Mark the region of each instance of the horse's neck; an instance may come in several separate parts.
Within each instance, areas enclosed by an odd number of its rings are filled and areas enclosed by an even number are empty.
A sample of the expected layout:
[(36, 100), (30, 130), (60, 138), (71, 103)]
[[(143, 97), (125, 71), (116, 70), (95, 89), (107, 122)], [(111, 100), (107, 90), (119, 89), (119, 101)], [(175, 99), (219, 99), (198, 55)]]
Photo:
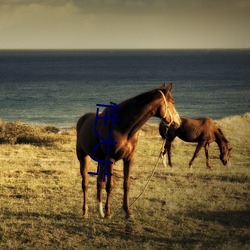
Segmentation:
[(218, 131), (215, 132), (216, 142), (218, 145), (221, 153), (225, 153), (225, 151), (226, 151), (228, 147), (227, 144), (227, 140), (224, 136), (223, 134)]
[(144, 114), (139, 118), (141, 119), (135, 119), (135, 120), (129, 130), (129, 132), (128, 136), (131, 137), (136, 134), (139, 129), (154, 115), (154, 111), (153, 110), (149, 110), (146, 114)]
[(157, 110), (158, 106), (160, 103), (155, 97), (151, 95), (152, 96), (146, 96), (136, 100), (131, 99), (128, 103), (121, 104), (121, 108), (119, 111), (119, 116), (120, 122), (118, 123), (122, 124), (122, 132), (128, 133), (128, 137), (131, 137), (136, 134), (136, 133), (151, 117), (155, 115)]

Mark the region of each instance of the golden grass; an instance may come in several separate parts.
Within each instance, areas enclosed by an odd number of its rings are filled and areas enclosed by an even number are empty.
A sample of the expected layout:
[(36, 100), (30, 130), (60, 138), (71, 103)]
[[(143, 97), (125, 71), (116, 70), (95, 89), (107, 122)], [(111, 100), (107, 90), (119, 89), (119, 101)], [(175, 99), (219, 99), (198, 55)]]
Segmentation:
[(60, 130), (54, 126), (34, 126), (23, 123), (18, 121), (14, 122), (4, 122), (0, 121), (0, 143), (5, 144), (24, 144), (43, 145), (47, 146), (55, 144), (58, 142), (61, 143), (66, 143), (67, 141), (67, 137), (65, 136), (58, 135), (58, 134)]
[[(221, 126), (233, 149), (233, 153), (230, 167), (224, 167), (218, 158), (219, 154), (216, 144), (212, 144), (211, 151), (213, 170), (207, 170), (205, 166), (205, 156), (203, 150), (195, 161), (191, 170), (187, 166), (195, 148), (193, 144), (185, 143), (177, 139), (174, 143), (173, 154), (174, 169), (165, 169), (161, 162), (145, 193), (133, 206), (135, 221), (125, 221), (125, 215), (121, 208), (123, 192), (122, 175), (122, 162), (118, 162), (115, 168), (115, 188), (112, 195), (112, 206), (113, 216), (111, 220), (100, 219), (96, 207), (96, 177), (90, 176), (89, 193), (89, 212), (90, 218), (85, 221), (82, 217), (82, 203), (81, 180), (79, 172), (79, 166), (75, 153), (75, 131), (71, 130), (62, 133), (47, 131), (41, 128), (26, 125), (27, 131), (22, 133), (32, 138), (41, 138), (34, 143), (34, 139), (22, 141), (12, 140), (6, 141), (6, 136), (1, 136), (5, 141), (0, 147), (0, 249), (157, 249), (249, 249), (250, 237), (250, 205), (249, 198), (250, 182), (249, 163), (250, 147), (248, 142), (250, 114), (226, 118), (216, 122)], [(130, 201), (134, 200), (144, 187), (158, 157), (161, 143), (157, 125), (145, 125), (141, 131), (132, 174)], [(96, 172), (96, 164), (92, 161), (90, 171)], [(35, 136), (30, 132), (33, 128), (35, 132)], [(14, 132), (11, 138), (17, 138)]]

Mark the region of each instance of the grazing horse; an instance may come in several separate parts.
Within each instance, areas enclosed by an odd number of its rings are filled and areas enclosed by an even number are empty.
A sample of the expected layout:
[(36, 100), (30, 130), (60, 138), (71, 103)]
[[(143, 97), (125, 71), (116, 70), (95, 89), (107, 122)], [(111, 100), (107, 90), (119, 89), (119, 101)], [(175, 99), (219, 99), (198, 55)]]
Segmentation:
[[(174, 101), (171, 96), (172, 84), (167, 87), (164, 83), (160, 88), (141, 94), (116, 105), (120, 108), (115, 111), (119, 120), (112, 124), (111, 120), (106, 122), (106, 127), (100, 119), (95, 127), (96, 113), (90, 113), (86, 114), (80, 118), (77, 124), (77, 139), (76, 150), (78, 159), (80, 163), (80, 172), (82, 176), (83, 202), (83, 213), (84, 217), (88, 217), (87, 195), (88, 187), (88, 172), (89, 162), (91, 158), (103, 161), (115, 162), (123, 158), (124, 165), (124, 190), (123, 209), (125, 210), (127, 219), (133, 216), (129, 206), (129, 201), (128, 197), (130, 186), (130, 174), (134, 156), (134, 152), (138, 139), (138, 130), (145, 124), (147, 120), (154, 116), (161, 118), (164, 123), (171, 124), (177, 128), (180, 124), (180, 118), (174, 106)], [(105, 208), (105, 216), (110, 218), (110, 196), (113, 185), (113, 165), (104, 163), (100, 163), (100, 168), (97, 180), (97, 196), (100, 216), (104, 217), (102, 205), (102, 195), (104, 168), (106, 165), (107, 173), (107, 177), (106, 188), (107, 196)], [(111, 144), (109, 148), (109, 155), (106, 155), (107, 149), (107, 144), (102, 144), (98, 149), (93, 152), (93, 150), (101, 141), (94, 131), (94, 127), (102, 138), (108, 138), (110, 132), (111, 134), (110, 139), (118, 144)], [(111, 119), (110, 112), (107, 114), (111, 107), (107, 107), (99, 116), (101, 118), (107, 117)]]
[(165, 155), (167, 151), (168, 157), (168, 163), (172, 168), (171, 155), (171, 149), (172, 143), (177, 135), (182, 141), (190, 142), (198, 142), (197, 147), (191, 160), (189, 163), (189, 167), (191, 167), (195, 158), (196, 158), (201, 148), (204, 146), (205, 150), (207, 168), (211, 168), (209, 160), (209, 144), (214, 141), (218, 144), (220, 151), (220, 159), (224, 165), (228, 164), (231, 148), (228, 147), (228, 141), (223, 134), (221, 129), (215, 125), (212, 119), (208, 118), (193, 119), (181, 117), (181, 124), (178, 129), (174, 128), (172, 125), (167, 129), (165, 124), (161, 122), (159, 126), (159, 131), (162, 138), (166, 140), (163, 152), (162, 151), (162, 156), (164, 156), (163, 162), (166, 167), (166, 160)]

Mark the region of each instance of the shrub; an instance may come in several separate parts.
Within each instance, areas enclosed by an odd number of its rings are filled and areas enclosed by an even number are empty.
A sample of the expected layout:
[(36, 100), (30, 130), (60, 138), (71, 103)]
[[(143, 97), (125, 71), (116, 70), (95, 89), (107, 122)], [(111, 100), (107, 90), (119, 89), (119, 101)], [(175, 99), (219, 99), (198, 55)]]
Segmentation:
[(60, 129), (55, 126), (50, 125), (46, 125), (44, 128), (44, 129), (46, 132), (50, 132), (56, 134), (58, 134), (60, 131)]
[(65, 136), (58, 134), (60, 130), (57, 128), (53, 126), (48, 126), (44, 127), (40, 126), (35, 126), (27, 124), (17, 121), (13, 122), (0, 122), (0, 143), (3, 144), (3, 143), (10, 144), (29, 144), (50, 146), (56, 143), (64, 143), (68, 142), (68, 138)]

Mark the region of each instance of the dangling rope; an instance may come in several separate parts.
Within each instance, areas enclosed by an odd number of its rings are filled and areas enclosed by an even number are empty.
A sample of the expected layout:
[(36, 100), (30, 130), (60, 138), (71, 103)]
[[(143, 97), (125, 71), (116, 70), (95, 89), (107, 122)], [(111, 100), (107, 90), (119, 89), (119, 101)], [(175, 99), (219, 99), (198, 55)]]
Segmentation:
[(164, 138), (163, 143), (161, 149), (161, 151), (158, 158), (156, 163), (152, 171), (151, 175), (150, 175), (146, 184), (144, 188), (137, 198), (129, 205), (129, 207), (133, 207), (131, 206), (142, 196), (146, 189), (148, 185), (154, 174), (155, 170), (159, 163), (159, 161), (162, 156), (162, 154), (164, 149), (165, 141), (166, 141)]
[[(164, 139), (162, 145), (160, 153), (156, 163), (153, 169), (151, 174), (150, 175), (146, 184), (142, 191), (138, 196), (129, 206), (129, 207), (133, 207), (131, 206), (135, 204), (134, 203), (138, 201), (141, 196), (142, 196), (146, 189), (149, 183), (153, 176), (157, 166), (158, 166), (160, 158), (162, 157), (164, 151), (164, 147), (165, 145), (166, 139)], [(113, 215), (117, 215), (121, 213), (121, 210), (120, 212), (117, 212)]]

